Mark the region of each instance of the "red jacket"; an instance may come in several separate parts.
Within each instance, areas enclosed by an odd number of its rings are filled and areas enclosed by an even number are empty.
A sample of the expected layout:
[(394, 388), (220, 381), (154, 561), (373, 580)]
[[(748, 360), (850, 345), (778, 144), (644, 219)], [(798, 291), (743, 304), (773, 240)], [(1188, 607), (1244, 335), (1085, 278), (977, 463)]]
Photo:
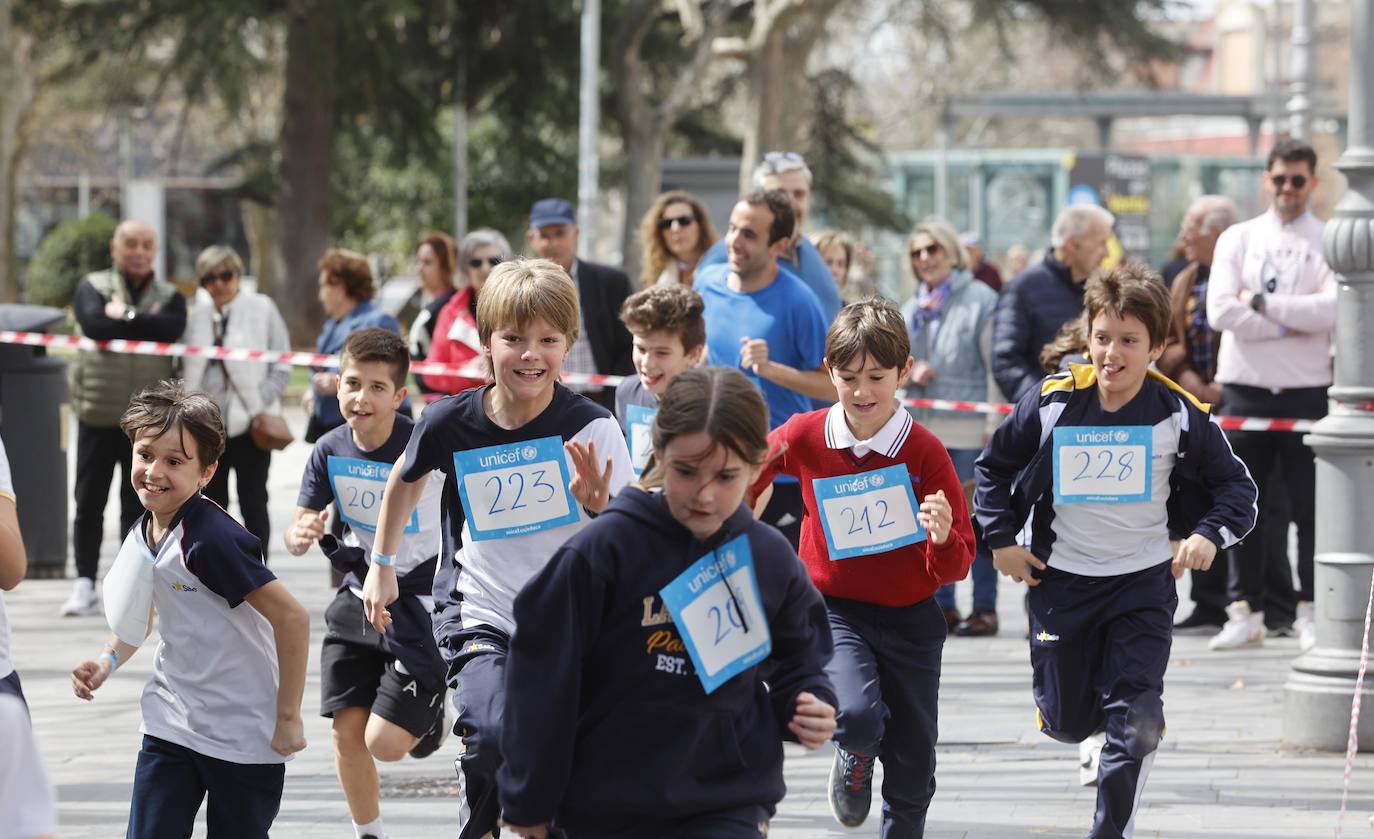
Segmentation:
[[(481, 366), (483, 362), (476, 321), (470, 310), (471, 303), (476, 293), (468, 286), (458, 290), (438, 313), (432, 332), (432, 342), (427, 361), (471, 367)], [(484, 384), (486, 379), (476, 379), (447, 375), (425, 375), (420, 377), (425, 385), (437, 391), (450, 394)]]
[[(876, 450), (856, 459), (851, 448), (832, 448), (827, 444), (826, 421), (829, 408), (794, 416), (769, 434), (771, 453), (776, 454), (786, 443), (787, 449), (766, 465), (752, 489), (754, 498), (781, 473), (799, 478), (804, 505), (799, 554), (817, 588), (825, 595), (895, 607), (910, 605), (931, 597), (941, 585), (964, 579), (972, 565), (975, 543), (964, 493), (945, 448), (934, 435), (913, 421), (905, 437), (896, 446), (895, 457)], [(831, 561), (815, 495), (814, 480), (849, 475), (857, 475), (894, 466), (904, 466), (912, 481), (917, 503), (942, 489), (952, 509), (954, 523), (944, 544), (937, 546), (926, 540), (880, 553)]]

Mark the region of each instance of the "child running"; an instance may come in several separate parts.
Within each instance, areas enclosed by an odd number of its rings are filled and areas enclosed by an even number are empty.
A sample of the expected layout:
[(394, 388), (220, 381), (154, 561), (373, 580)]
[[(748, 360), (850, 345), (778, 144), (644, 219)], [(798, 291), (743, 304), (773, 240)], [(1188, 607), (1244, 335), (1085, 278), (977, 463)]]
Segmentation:
[(443, 472), (442, 522), (443, 550), (434, 581), (434, 634), (445, 661), (458, 715), (455, 730), (463, 738), (463, 751), (458, 761), (461, 839), (477, 839), (496, 829), (499, 813), (496, 780), (505, 693), (504, 676), (509, 640), (516, 627), (513, 610), (514, 597), (567, 540), (583, 528), (633, 476), (624, 436), (609, 411), (557, 383), (565, 361), (580, 332), (577, 288), (559, 265), (547, 260), (522, 260), (497, 265), (482, 289), (477, 312), (479, 338), (493, 383), (438, 400), (426, 409), (388, 480), (363, 598), (368, 620), (380, 631), (393, 619), (388, 609), (398, 594), (394, 561), (406, 525), (424, 489), (419, 482), (435, 469)]
[[(415, 423), (397, 412), (406, 395), (409, 352), (403, 339), (386, 329), (368, 328), (351, 333), (341, 351), (337, 386), (339, 406), (346, 423), (319, 438), (304, 470), (294, 521), (284, 537), (289, 553), (300, 557), (316, 541), (335, 568), (346, 575), (325, 615), (326, 631), (321, 650), (321, 715), (332, 718), (336, 769), (358, 839), (383, 839), (386, 835), (380, 811), (380, 781), (374, 760), (398, 761), (408, 753), (420, 759), (436, 750), (444, 736), (445, 667), (434, 640), (430, 619), (433, 578), (440, 546), (440, 481), (427, 481), (416, 511), (405, 527), (394, 565), (400, 597), (390, 608), (394, 620), (383, 636), (364, 617), (361, 586), (368, 569), (385, 484), (393, 465), (408, 443)], [(345, 526), (342, 540), (328, 534), (328, 507), (335, 502)]]
[[(1088, 281), (1085, 292), (1090, 364), (1070, 364), (1068, 372), (1051, 375), (1019, 401), (1013, 414), (998, 429), (977, 463), (976, 511), (999, 572), (1028, 585), (1033, 692), (1040, 730), (1060, 742), (1079, 743), (1084, 765), (1093, 766), (1094, 738), (1101, 750), (1096, 767), (1098, 793), (1090, 838), (1119, 839), (1132, 836), (1141, 795), (1164, 725), (1161, 684), (1168, 663), (1177, 597), (1174, 578), (1187, 568), (1208, 569), (1218, 551), (1244, 537), (1255, 524), (1257, 488), (1204, 404), (1148, 366), (1162, 353), (1169, 328), (1169, 295), (1159, 277), (1143, 266), (1126, 264)], [(1030, 550), (1017, 545), (1017, 536), (1033, 510)], [(1170, 531), (1186, 536), (1174, 555)], [(1180, 500), (1174, 515), (1166, 507), (1172, 497)]]
[(623, 490), (604, 513), (562, 547), (515, 601), (516, 632), (510, 647), (500, 790), (505, 820), (518, 835), (544, 837), (552, 825), (570, 837), (636, 837), (738, 839), (764, 836), (776, 804), (784, 796), (782, 738), (816, 749), (828, 740), (835, 725), (835, 695), (823, 669), (833, 650), (823, 602), (784, 536), (756, 520), (742, 502), (767, 453), (768, 410), (758, 390), (738, 370), (715, 367), (684, 372), (668, 387), (653, 425), (653, 454), (644, 483)]
[(662, 395), (675, 376), (700, 364), (705, 348), (704, 303), (699, 293), (675, 283), (655, 285), (629, 296), (621, 307), (620, 318), (633, 337), (632, 354), (637, 376), (626, 376), (616, 389), (615, 402), (617, 419), (626, 435), (636, 476), (641, 474), (651, 449), (650, 429)]
[(752, 485), (761, 494), (780, 472), (800, 478), (804, 507), (799, 554), (812, 579), (825, 597), (836, 653), (826, 669), (839, 697), (836, 751), (829, 782), (829, 803), (836, 820), (849, 828), (863, 824), (870, 808), (873, 763), (880, 758), (884, 767), (882, 836), (893, 839), (922, 836), (935, 784), (938, 697), (943, 646), (949, 629), (933, 596), (940, 586), (966, 578), (974, 556), (974, 536), (961, 485), (944, 444), (912, 419), (895, 395), (912, 370), (908, 330), (900, 311), (885, 299), (873, 298), (844, 307), (827, 333), (824, 366), (836, 391), (837, 403), (829, 408), (795, 416), (773, 431), (769, 439), (774, 458)]
[[(143, 741), (136, 765), (127, 835), (132, 839), (190, 836), (197, 812), (208, 792), (207, 828), (210, 839), (266, 838), (279, 809), (284, 780), (284, 762), (306, 746), (300, 710), (308, 653), (310, 615), (265, 566), (259, 540), (200, 492), (213, 475), (226, 441), (219, 410), (205, 394), (185, 392), (178, 383), (164, 382), (133, 397), (119, 424), (133, 444), (131, 481), (145, 510), (124, 540), (114, 565), (139, 568), (152, 564), (151, 609), (133, 617), (141, 632), (111, 635), (98, 659), (79, 663), (71, 673), (75, 695), (86, 700), (139, 648), (157, 616), (161, 636), (150, 680), (142, 695)], [(112, 626), (128, 625), (127, 616), (110, 615)]]

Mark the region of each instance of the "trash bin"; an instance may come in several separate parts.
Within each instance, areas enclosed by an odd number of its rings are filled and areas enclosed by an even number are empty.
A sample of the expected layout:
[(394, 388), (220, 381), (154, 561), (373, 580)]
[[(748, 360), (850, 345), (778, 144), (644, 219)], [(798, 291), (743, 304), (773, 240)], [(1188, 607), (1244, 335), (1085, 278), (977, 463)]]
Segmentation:
[[(9, 459), (18, 505), (19, 522), (28, 557), (28, 577), (57, 578), (65, 576), (68, 551), (68, 512), (67, 460), (68, 420), (66, 361), (48, 356), (45, 348), (0, 343), (0, 435)], [(64, 311), (53, 307), (19, 304), (0, 305), (0, 331), (43, 332), (66, 319)]]

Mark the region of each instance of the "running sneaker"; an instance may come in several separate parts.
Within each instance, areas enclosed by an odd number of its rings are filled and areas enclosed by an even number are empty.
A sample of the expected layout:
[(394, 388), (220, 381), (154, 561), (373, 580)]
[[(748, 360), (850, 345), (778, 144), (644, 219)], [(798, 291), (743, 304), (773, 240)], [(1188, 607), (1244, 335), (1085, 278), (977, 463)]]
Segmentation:
[(1293, 627), (1299, 640), (1299, 649), (1304, 652), (1309, 650), (1316, 644), (1314, 613), (1313, 602), (1304, 601), (1298, 603)]
[(93, 615), (99, 613), (100, 605), (94, 582), (90, 577), (77, 577), (74, 582), (71, 594), (61, 608), (60, 614), (64, 617)]
[(1262, 644), (1265, 636), (1264, 612), (1252, 612), (1248, 603), (1244, 601), (1237, 601), (1230, 604), (1226, 609), (1228, 620), (1219, 633), (1209, 641), (1209, 649), (1214, 650), (1222, 650), (1238, 648), (1254, 644)]
[(1079, 781), (1081, 786), (1089, 787), (1097, 785), (1101, 753), (1105, 745), (1106, 737), (1105, 732), (1098, 732), (1079, 743)]
[(433, 754), (441, 747), (449, 732), (443, 707), (446, 697), (440, 697), (441, 705), (439, 714), (433, 725), (419, 740), (409, 753), (412, 758), (423, 759)]
[(834, 760), (829, 778), (828, 799), (832, 815), (842, 826), (854, 828), (862, 825), (866, 819), (871, 805), (872, 776), (876, 758), (847, 752), (836, 745)]

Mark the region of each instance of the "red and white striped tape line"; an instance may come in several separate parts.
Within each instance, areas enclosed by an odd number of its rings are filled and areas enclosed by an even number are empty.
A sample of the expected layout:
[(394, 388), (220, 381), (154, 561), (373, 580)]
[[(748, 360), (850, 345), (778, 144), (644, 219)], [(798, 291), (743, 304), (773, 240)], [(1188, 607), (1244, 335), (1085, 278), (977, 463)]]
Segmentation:
[(1360, 717), (1363, 686), (1366, 675), (1370, 654), (1370, 639), (1371, 619), (1374, 615), (1374, 576), (1372, 576), (1369, 598), (1364, 619), (1362, 645), (1353, 695), (1343, 776), (1343, 787), (1335, 834), (1336, 839), (1343, 837), (1343, 820), (1347, 811), (1349, 790), (1352, 778), (1355, 757), (1358, 750), (1358, 726)]
[[(283, 362), (297, 366), (337, 368), (338, 357), (334, 355), (300, 352), (288, 352), (117, 339), (100, 341), (80, 336), (11, 331), (0, 331), (0, 343), (50, 347), (62, 347), (120, 353), (172, 357), (190, 356), (233, 361)], [(1310, 432), (1315, 424), (1312, 419), (1252, 418), (1218, 416), (1219, 425), (1228, 430), (1257, 431)], [(1012, 413), (1013, 405), (1001, 403), (931, 399), (906, 399), (903, 403), (912, 407), (954, 412), (1005, 415)], [(416, 361), (411, 364), (411, 371), (423, 375), (447, 375), (473, 379), (485, 378), (485, 370), (475, 367), (465, 367), (426, 361)], [(622, 380), (621, 376), (564, 372), (561, 381), (571, 384), (614, 387)], [(1360, 405), (1361, 409), (1374, 409), (1374, 405)]]

